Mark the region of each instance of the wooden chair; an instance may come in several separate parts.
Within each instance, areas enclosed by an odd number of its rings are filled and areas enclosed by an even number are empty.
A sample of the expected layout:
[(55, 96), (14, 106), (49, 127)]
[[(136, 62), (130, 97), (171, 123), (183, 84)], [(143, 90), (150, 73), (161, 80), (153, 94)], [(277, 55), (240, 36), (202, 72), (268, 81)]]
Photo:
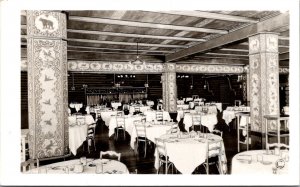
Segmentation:
[[(238, 148), (238, 152), (240, 152), (240, 144), (246, 144), (246, 148), (248, 152), (249, 149), (249, 145), (251, 144), (250, 139), (250, 133), (248, 132), (251, 132), (250, 115), (250, 113), (245, 113), (241, 112), (236, 114), (237, 120), (237, 140)], [(240, 131), (245, 131), (246, 133), (246, 137), (245, 141), (241, 141), (240, 138)], [(246, 123), (243, 127), (241, 124), (241, 119), (245, 117)]]
[(174, 165), (173, 163), (169, 161), (169, 159), (167, 155), (167, 150), (165, 145), (165, 141), (164, 143), (163, 139), (157, 138), (155, 138), (156, 147), (158, 154), (159, 162), (159, 166), (157, 170), (157, 174), (159, 173), (160, 169), (160, 168), (164, 163), (165, 165), (165, 174), (169, 173), (168, 172), (169, 167)]
[[(191, 114), (192, 118), (192, 130), (195, 130), (195, 126), (197, 126), (201, 127), (201, 115), (199, 114)], [(201, 132), (201, 129), (200, 130)]]
[(163, 111), (156, 111), (156, 121), (163, 121)]
[(223, 137), (223, 132), (219, 130), (215, 129), (214, 129), (210, 132), (213, 134)]
[(171, 128), (167, 131), (167, 134), (174, 134), (178, 132), (179, 130), (178, 123), (174, 122), (171, 124)]
[(270, 115), (267, 115), (263, 117), (266, 119), (265, 125), (265, 129), (266, 147), (269, 142), (269, 137), (277, 137), (277, 143), (280, 144), (281, 142), (281, 138), (284, 138), (285, 140), (285, 144), (289, 144), (288, 143), (287, 139), (289, 138), (289, 128), (288, 130), (289, 122), (289, 117), (282, 117)]
[(126, 139), (125, 128), (125, 119), (124, 117), (116, 116), (116, 122), (117, 126), (116, 128), (115, 139), (118, 140), (119, 136), (119, 131), (123, 131), (124, 140)]
[[(273, 152), (275, 155), (280, 155), (280, 150), (284, 149), (289, 150), (289, 145), (288, 145), (281, 143), (277, 144), (279, 143), (273, 143), (271, 144), (267, 143), (266, 145), (267, 153), (270, 154), (272, 153), (271, 151), (274, 147), (274, 152)], [(276, 152), (276, 147), (278, 150), (278, 152)]]
[(29, 151), (27, 147), (26, 149), (27, 142), (28, 142), (27, 138), (27, 134), (26, 136), (22, 136), (21, 139), (21, 162), (27, 161), (26, 160), (27, 156), (29, 155)]
[(24, 172), (28, 170), (34, 169), (35, 168), (39, 168), (39, 159), (28, 159), (27, 161), (21, 162), (21, 171)]
[(144, 143), (144, 157), (146, 157), (147, 147), (148, 140), (146, 134), (146, 129), (145, 124), (140, 121), (134, 121), (134, 123), (136, 131), (137, 138), (136, 139), (137, 143), (136, 150), (140, 150), (138, 149), (139, 147), (139, 143), (142, 142)]
[(95, 135), (96, 127), (96, 123), (91, 123), (93, 124), (89, 124), (88, 127), (87, 132), (88, 130), (87, 134), (87, 138), (86, 138), (88, 149), (88, 153), (90, 153), (90, 146), (92, 146), (92, 141), (93, 143), (95, 152), (96, 150)]
[(207, 143), (206, 160), (203, 164), (206, 169), (206, 173), (209, 174), (209, 166), (213, 164), (217, 164), (217, 168), (218, 168), (220, 174), (226, 174), (227, 172), (227, 161), (225, 153), (223, 149), (222, 148), (222, 140), (215, 140), (213, 141), (208, 141)]
[(141, 113), (140, 108), (140, 107), (135, 106), (134, 109), (134, 113), (136, 114)]
[(108, 155), (109, 158), (113, 157), (117, 157), (117, 160), (120, 161), (121, 157), (121, 153), (118, 153), (114, 151), (100, 151), (100, 159), (103, 159), (103, 155), (104, 156)]

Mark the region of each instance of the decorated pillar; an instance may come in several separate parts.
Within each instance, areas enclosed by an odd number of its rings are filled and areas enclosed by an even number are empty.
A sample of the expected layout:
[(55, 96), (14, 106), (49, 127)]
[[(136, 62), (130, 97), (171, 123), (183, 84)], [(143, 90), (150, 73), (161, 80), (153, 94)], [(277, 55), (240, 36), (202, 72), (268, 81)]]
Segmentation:
[(162, 78), (163, 96), (163, 100), (164, 110), (168, 111), (169, 112), (177, 112), (177, 93), (176, 74), (176, 65), (172, 63), (166, 63), (164, 68), (165, 72), (162, 74)]
[(279, 102), (279, 78), (278, 45), (278, 35), (274, 33), (260, 33), (249, 37), (249, 62), (250, 92), (250, 97), (251, 119), (251, 129), (252, 131), (264, 133), (265, 131), (265, 122), (264, 115), (280, 115)]
[(52, 157), (57, 157), (65, 155), (68, 151), (68, 117), (67, 108), (68, 104), (67, 65), (67, 59), (66, 24), (66, 15), (60, 12), (42, 11), (27, 11), (27, 43), (28, 73), (28, 101), (29, 137), (29, 150), (30, 158), (46, 159)]

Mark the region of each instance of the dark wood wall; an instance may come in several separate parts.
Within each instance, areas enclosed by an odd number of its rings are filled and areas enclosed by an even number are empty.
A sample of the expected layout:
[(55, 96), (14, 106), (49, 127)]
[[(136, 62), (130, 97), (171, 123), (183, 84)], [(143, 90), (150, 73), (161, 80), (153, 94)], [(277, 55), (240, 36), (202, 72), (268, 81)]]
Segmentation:
[[(243, 100), (243, 92), (241, 87), (240, 89), (241, 82), (237, 82), (237, 75), (226, 76), (224, 75), (214, 75), (192, 74), (177, 74), (177, 81), (178, 97), (189, 97), (193, 95), (199, 95), (200, 98), (205, 98), (207, 102), (212, 101), (221, 102), (226, 105), (230, 105), (234, 104), (234, 100)], [(188, 78), (178, 78), (183, 75), (188, 76)], [(193, 89), (190, 88), (193, 81)], [(207, 83), (205, 88), (205, 82)]]
[[(114, 83), (114, 75), (112, 74), (85, 73), (84, 73), (69, 73), (68, 81), (69, 97), (69, 102), (84, 102), (85, 97), (84, 92), (82, 85), (85, 84), (89, 87), (112, 87)], [(129, 78), (131, 74), (120, 74), (115, 74), (115, 83), (121, 82), (121, 86), (144, 87), (144, 85), (147, 81), (147, 74), (132, 74), (136, 78)], [(161, 98), (162, 94), (162, 86), (160, 82), (161, 76), (160, 74), (148, 74), (148, 82), (149, 86), (148, 91), (148, 99), (154, 99)], [(72, 91), (71, 88), (73, 85), (73, 75), (74, 77), (74, 81), (75, 91)], [(119, 78), (116, 76), (121, 75), (123, 76), (123, 78)], [(127, 75), (128, 78), (124, 78)]]

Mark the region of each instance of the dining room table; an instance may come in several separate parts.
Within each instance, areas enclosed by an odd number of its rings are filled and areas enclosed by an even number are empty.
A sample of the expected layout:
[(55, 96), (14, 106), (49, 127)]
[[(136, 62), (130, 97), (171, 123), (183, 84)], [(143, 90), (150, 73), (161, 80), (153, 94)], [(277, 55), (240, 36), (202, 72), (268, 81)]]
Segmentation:
[[(134, 124), (134, 121), (140, 121), (146, 117), (143, 115), (137, 115), (127, 114), (129, 115), (124, 115), (120, 117), (124, 117), (125, 123), (125, 129), (131, 137), (132, 133)], [(109, 123), (109, 137), (110, 137), (114, 134), (114, 130), (117, 126), (117, 116), (114, 115), (113, 117), (112, 115)]]
[[(177, 170), (183, 174), (190, 174), (200, 165), (204, 163), (207, 157), (207, 153), (208, 147), (207, 149), (208, 142), (210, 142), (218, 140), (222, 140), (221, 136), (209, 133), (200, 133), (196, 134), (192, 133), (185, 133), (181, 132), (176, 134), (164, 134), (159, 137), (165, 142), (165, 146), (167, 151), (167, 155), (169, 159), (169, 161), (173, 163)], [(156, 149), (154, 154), (155, 158), (155, 163), (154, 165), (156, 169), (159, 169), (159, 157)], [(221, 150), (224, 154), (222, 154), (221, 159), (223, 161), (227, 161), (226, 157), (224, 144), (223, 140)], [(227, 165), (222, 165), (222, 167), (227, 167)]]
[(130, 105), (129, 108), (129, 113), (132, 114), (135, 112), (135, 108), (139, 108), (139, 111), (143, 113), (144, 112), (148, 110), (150, 110), (150, 106), (146, 106), (141, 104), (133, 104), (135, 105)]
[(117, 115), (117, 113), (118, 111), (110, 109), (111, 108), (107, 108), (103, 109), (95, 109), (96, 115), (96, 119), (100, 118), (99, 117), (100, 114), (101, 119), (104, 121), (106, 126), (109, 126), (109, 123), (112, 115)]
[[(217, 116), (216, 114), (200, 114), (201, 118), (201, 125), (206, 126), (210, 132), (214, 129), (214, 126), (218, 123)], [(193, 123), (192, 115), (194, 115), (195, 114), (187, 113), (184, 115), (183, 122), (185, 126), (184, 126), (186, 131), (189, 131), (189, 128), (192, 127)]]
[(126, 165), (120, 161), (108, 159), (93, 159), (89, 158), (84, 162), (83, 163), (81, 158), (79, 159), (75, 159), (66, 161), (58, 162), (38, 167), (38, 168), (31, 169), (25, 172), (27, 174), (129, 174), (129, 171)]
[[(156, 122), (156, 115), (157, 111), (155, 110), (146, 110), (148, 111), (144, 111), (143, 113), (146, 117), (146, 121), (150, 122), (152, 121)], [(171, 118), (169, 112), (165, 111), (162, 111), (163, 115), (163, 121), (171, 121)]]
[[(155, 142), (155, 138), (157, 138), (164, 134), (171, 129), (173, 123), (176, 123), (174, 122), (167, 122), (163, 124), (157, 124), (150, 122), (145, 122), (146, 132), (147, 139), (153, 142)], [(133, 127), (130, 141), (130, 145), (133, 150), (134, 148), (134, 144), (136, 140), (137, 136), (136, 129), (134, 125)]]
[(114, 110), (116, 110), (118, 107), (122, 106), (121, 102), (111, 102), (111, 105)]
[(189, 108), (189, 104), (177, 104), (177, 109), (184, 110), (190, 109)]
[(217, 108), (217, 106), (215, 105), (211, 105), (207, 106), (195, 106), (195, 110), (198, 111), (207, 111), (208, 113), (212, 113), (217, 114), (218, 113)]
[(90, 124), (95, 123), (94, 118), (91, 116), (93, 115), (71, 115), (73, 116), (68, 116), (69, 132), (69, 148), (73, 155), (75, 155), (77, 154), (77, 150), (82, 144), (86, 139), (87, 135), (87, 131), (89, 123)]
[(225, 122), (228, 126), (229, 124), (232, 120), (236, 118), (236, 114), (240, 112), (250, 112), (250, 107), (248, 106), (241, 106), (237, 107), (227, 107), (223, 112), (222, 120), (223, 118)]
[(272, 152), (265, 150), (251, 150), (247, 151), (241, 152), (235, 155), (232, 159), (232, 165), (231, 174), (236, 175), (263, 175), (288, 174), (289, 168), (289, 151), (287, 150), (282, 150), (280, 154), (277, 155)]

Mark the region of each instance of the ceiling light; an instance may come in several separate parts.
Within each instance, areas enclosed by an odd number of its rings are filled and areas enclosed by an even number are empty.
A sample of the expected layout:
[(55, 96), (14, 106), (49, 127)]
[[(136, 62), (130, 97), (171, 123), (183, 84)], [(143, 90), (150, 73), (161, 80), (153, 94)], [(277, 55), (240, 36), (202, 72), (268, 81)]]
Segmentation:
[(138, 41), (137, 43), (137, 55), (135, 60), (131, 62), (131, 64), (136, 65), (143, 65), (145, 62), (144, 61), (140, 59), (138, 51)]

